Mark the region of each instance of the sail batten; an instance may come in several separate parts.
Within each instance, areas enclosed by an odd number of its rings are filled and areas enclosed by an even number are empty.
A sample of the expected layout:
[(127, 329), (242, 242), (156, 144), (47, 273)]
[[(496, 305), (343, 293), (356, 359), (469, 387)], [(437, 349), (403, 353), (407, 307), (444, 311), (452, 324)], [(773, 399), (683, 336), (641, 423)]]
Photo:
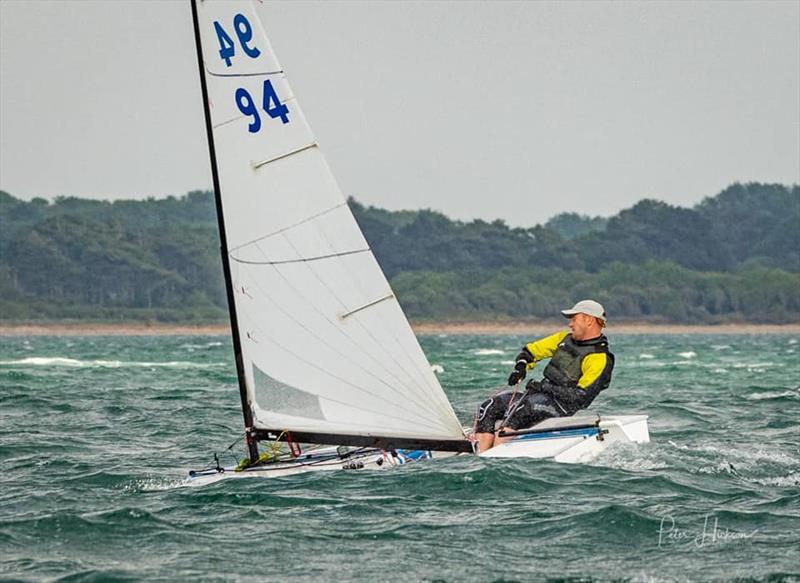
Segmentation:
[(305, 218), (295, 223), (267, 234), (265, 234), (255, 239), (243, 243), (237, 246), (229, 248), (231, 252), (246, 246), (271, 237), (279, 235), (298, 227), (308, 222), (344, 207), (346, 207), (346, 202), (341, 202), (316, 214)]
[(252, 167), (256, 170), (266, 165), (282, 159), (293, 155), (298, 154), (306, 150), (313, 148), (318, 147), (318, 143), (311, 143), (283, 154), (252, 163)]
[(269, 71), (246, 73), (241, 73), (229, 74), (212, 72), (207, 69), (207, 74), (214, 77), (225, 78), (236, 78), (257, 77), (283, 75), (285, 74), (283, 70)]
[(249, 428), (295, 432), (317, 437), (337, 435), (350, 440), (372, 442), (380, 436), (412, 442), (462, 444), (463, 430), (333, 176), (269, 42), (254, 6), (247, 0), (206, 0), (196, 4), (210, 130), (216, 153), (218, 207), (225, 230), (226, 275), (240, 355), (243, 405), (250, 413)]
[[(294, 263), (300, 263), (317, 261), (360, 253), (370, 252), (370, 248), (365, 248), (363, 249), (359, 249), (324, 255), (313, 257), (301, 257), (294, 259), (276, 260), (272, 261), (268, 260), (261, 261), (251, 260), (245, 260), (232, 255), (231, 257), (235, 262), (256, 265), (280, 265)], [(393, 296), (389, 295), (381, 299), (386, 299)], [(340, 317), (344, 317), (348, 314), (340, 316)], [(352, 313), (358, 310), (355, 310), (349, 313)]]

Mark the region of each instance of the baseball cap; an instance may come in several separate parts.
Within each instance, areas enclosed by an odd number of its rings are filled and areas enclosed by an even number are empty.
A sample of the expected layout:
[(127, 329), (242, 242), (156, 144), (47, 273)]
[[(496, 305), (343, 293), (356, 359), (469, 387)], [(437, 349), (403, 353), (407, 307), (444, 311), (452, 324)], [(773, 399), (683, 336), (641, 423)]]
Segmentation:
[(576, 314), (581, 313), (589, 315), (600, 319), (604, 321), (606, 320), (606, 312), (601, 304), (593, 300), (588, 299), (577, 302), (572, 308), (560, 311), (564, 316), (568, 318)]

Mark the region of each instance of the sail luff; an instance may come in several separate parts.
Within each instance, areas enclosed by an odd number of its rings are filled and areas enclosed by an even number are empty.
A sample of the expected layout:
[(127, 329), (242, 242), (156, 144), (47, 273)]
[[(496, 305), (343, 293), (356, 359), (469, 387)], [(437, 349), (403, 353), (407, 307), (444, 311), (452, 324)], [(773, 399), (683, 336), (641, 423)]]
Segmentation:
[[(197, 6), (197, 0), (191, 0), (191, 5), (199, 73), (211, 168), (220, 241), (220, 248), (232, 334), (235, 359), (243, 417), (246, 431), (253, 426), (253, 417), (252, 408), (249, 400), (239, 332), (237, 315), (232, 282), (219, 176), (207, 86)], [(256, 441), (248, 438), (248, 452), (251, 462), (257, 461), (259, 455)]]

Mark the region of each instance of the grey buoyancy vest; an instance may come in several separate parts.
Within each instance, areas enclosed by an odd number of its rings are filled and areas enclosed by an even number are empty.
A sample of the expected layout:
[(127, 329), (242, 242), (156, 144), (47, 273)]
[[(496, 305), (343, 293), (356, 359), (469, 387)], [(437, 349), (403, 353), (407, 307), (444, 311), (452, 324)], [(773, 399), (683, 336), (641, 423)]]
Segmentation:
[(557, 386), (575, 386), (582, 375), (582, 361), (588, 354), (601, 353), (609, 354), (607, 338), (603, 335), (591, 340), (583, 341), (575, 341), (569, 333), (561, 343), (543, 372), (545, 378)]

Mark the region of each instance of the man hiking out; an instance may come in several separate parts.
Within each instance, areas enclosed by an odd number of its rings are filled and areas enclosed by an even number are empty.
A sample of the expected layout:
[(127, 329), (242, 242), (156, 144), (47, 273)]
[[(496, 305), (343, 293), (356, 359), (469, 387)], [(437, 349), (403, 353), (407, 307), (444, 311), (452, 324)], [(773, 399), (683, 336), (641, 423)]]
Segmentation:
[(615, 358), (609, 351), (607, 338), (601, 333), (607, 319), (603, 306), (594, 300), (583, 300), (561, 313), (570, 320), (569, 325), (570, 332), (563, 331), (527, 344), (516, 358), (515, 367), (508, 380), (510, 387), (519, 384), (540, 360), (551, 359), (543, 372), (544, 378), (540, 381), (529, 380), (524, 392), (516, 390), (502, 393), (484, 401), (478, 411), (475, 433), (480, 453), (505, 441), (497, 435), (501, 429), (520, 430), (551, 417), (570, 416), (589, 405), (600, 392), (609, 386)]

